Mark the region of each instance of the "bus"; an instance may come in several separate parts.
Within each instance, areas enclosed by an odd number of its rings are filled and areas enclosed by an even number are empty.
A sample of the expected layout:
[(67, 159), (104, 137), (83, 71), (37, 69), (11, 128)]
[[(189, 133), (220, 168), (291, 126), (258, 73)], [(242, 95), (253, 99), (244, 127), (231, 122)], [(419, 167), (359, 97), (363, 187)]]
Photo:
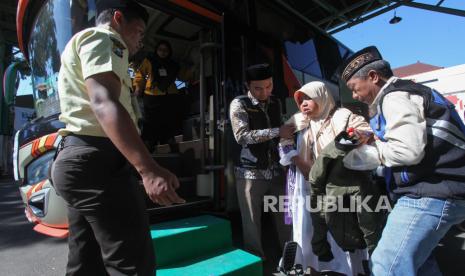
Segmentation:
[[(192, 1), (184, 0), (158, 1), (141, 0), (137, 1), (146, 7), (150, 15), (144, 40), (144, 52), (151, 52), (159, 39), (168, 40), (172, 44), (173, 56), (187, 76), (177, 79), (178, 88), (181, 93), (181, 104), (174, 106), (182, 115), (183, 122), (178, 131), (177, 142), (180, 152), (172, 153), (166, 145), (158, 145), (153, 155), (157, 162), (175, 173), (180, 180), (181, 186), (178, 193), (187, 200), (185, 204), (167, 207), (158, 206), (147, 199), (147, 210), (159, 220), (167, 220), (177, 216), (187, 216), (206, 211), (217, 212), (234, 208), (235, 189), (234, 184), (233, 159), (235, 144), (228, 118), (228, 105), (235, 97), (246, 93), (244, 69), (250, 64), (266, 62), (272, 64), (274, 85), (273, 94), (282, 100), (283, 108), (283, 117), (290, 116), (297, 110), (292, 95), (303, 84), (313, 80), (322, 80), (330, 86), (337, 101), (362, 112), (366, 107), (350, 100), (350, 93), (340, 92), (347, 88), (339, 86), (334, 76), (338, 65), (342, 59), (351, 54), (351, 50), (301, 16), (278, 1)], [(20, 0), (18, 4), (17, 21), (17, 31), (19, 46), (31, 69), (35, 113), (36, 117), (16, 133), (14, 140), (14, 172), (25, 206), (26, 217), (34, 224), (34, 230), (53, 237), (66, 237), (68, 233), (65, 203), (55, 191), (49, 180), (49, 169), (61, 139), (56, 131), (64, 126), (58, 119), (60, 112), (57, 83), (60, 66), (60, 55), (70, 38), (76, 33), (95, 24), (97, 0), (38, 0), (34, 1)]]

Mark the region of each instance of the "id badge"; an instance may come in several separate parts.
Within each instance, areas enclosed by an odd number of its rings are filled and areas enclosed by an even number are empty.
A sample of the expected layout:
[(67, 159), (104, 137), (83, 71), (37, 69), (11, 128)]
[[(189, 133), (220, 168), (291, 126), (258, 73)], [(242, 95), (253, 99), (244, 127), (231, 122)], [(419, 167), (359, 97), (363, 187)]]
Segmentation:
[(165, 68), (161, 68), (157, 71), (159, 71), (159, 76), (166, 77), (167, 75), (167, 70)]

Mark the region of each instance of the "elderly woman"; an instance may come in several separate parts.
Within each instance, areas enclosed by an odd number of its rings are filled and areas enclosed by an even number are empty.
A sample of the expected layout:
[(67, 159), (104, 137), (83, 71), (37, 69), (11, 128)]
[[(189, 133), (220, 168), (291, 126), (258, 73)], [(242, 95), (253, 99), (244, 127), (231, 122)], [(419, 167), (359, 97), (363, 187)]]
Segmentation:
[(327, 236), (328, 241), (331, 246), (332, 256), (316, 256), (313, 252), (311, 244), (313, 229), (311, 217), (309, 210), (310, 202), (310, 185), (307, 180), (313, 162), (321, 152), (340, 132), (349, 128), (354, 128), (360, 133), (370, 131), (370, 127), (363, 117), (352, 113), (348, 109), (336, 107), (333, 97), (324, 83), (316, 81), (308, 83), (295, 92), (294, 98), (300, 110), (286, 122), (296, 126), (297, 134), (296, 140), (281, 140), (280, 144), (281, 164), (285, 166), (289, 166), (287, 182), (287, 189), (289, 197), (289, 206), (285, 222), (293, 224), (293, 240), (298, 243), (301, 249), (297, 256), (297, 261), (305, 268), (311, 267), (312, 272), (328, 270), (349, 275), (365, 274), (361, 261), (368, 259), (367, 250), (357, 250), (353, 253), (346, 253), (337, 245), (329, 232)]

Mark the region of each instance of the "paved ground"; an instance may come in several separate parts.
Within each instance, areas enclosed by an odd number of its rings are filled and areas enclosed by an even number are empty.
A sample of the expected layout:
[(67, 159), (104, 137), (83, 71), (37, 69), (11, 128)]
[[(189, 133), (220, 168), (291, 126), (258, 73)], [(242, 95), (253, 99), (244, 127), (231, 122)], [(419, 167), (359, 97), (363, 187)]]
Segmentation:
[(441, 270), (445, 276), (454, 276), (465, 275), (465, 233), (461, 232), (456, 228), (454, 226), (449, 232), (436, 249), (435, 251), (438, 262)]
[[(37, 275), (41, 275), (52, 276), (65, 274), (65, 268), (68, 250), (66, 240), (54, 239), (39, 234), (32, 230), (32, 225), (25, 218), (22, 204), (16, 184), (8, 180), (0, 180), (0, 275), (18, 276)], [(465, 234), (453, 229), (441, 243), (436, 250), (436, 254), (441, 268), (445, 276), (449, 276), (465, 275)], [(241, 236), (236, 232), (240, 231), (240, 225), (236, 224), (241, 220), (237, 216), (232, 216), (234, 237), (234, 242), (237, 246), (241, 244)], [(266, 264), (266, 271), (270, 271), (275, 268), (275, 264), (270, 262)], [(263, 228), (267, 229), (266, 220)], [(265, 236), (265, 240), (267, 240), (268, 232)], [(274, 255), (272, 259), (279, 258)]]
[(43, 275), (52, 276), (65, 274), (65, 266), (68, 250), (66, 240), (52, 238), (36, 233), (32, 228), (32, 224), (28, 222), (24, 214), (24, 210), (16, 184), (7, 180), (0, 180), (0, 275), (16, 275), (20, 276), (33, 275)]

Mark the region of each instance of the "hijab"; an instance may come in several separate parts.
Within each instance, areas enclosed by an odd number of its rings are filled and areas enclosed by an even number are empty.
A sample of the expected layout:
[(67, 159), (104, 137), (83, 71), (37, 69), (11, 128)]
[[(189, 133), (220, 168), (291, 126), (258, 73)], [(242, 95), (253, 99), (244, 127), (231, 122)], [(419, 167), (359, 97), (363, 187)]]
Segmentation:
[[(307, 133), (304, 137), (304, 147), (308, 150), (313, 150), (315, 157), (317, 157), (321, 149), (319, 146), (313, 147), (314, 141), (317, 141), (319, 145), (326, 144), (325, 141), (319, 141), (322, 129), (329, 119), (336, 106), (334, 99), (330, 92), (324, 83), (319, 81), (314, 81), (306, 84), (294, 93), (294, 98), (298, 106), (299, 103), (299, 98), (301, 93), (306, 95), (313, 100), (317, 104), (318, 108), (317, 112), (312, 118), (308, 118), (300, 112), (301, 115), (295, 117), (295, 123), (296, 127), (303, 126), (309, 127)], [(330, 137), (330, 139), (334, 139), (334, 137)]]
[(314, 81), (306, 84), (299, 89), (294, 95), (297, 105), (300, 92), (306, 95), (313, 100), (317, 104), (318, 108), (317, 112), (310, 121), (311, 126), (313, 130), (319, 131), (319, 130), (335, 107), (335, 103), (334, 99), (324, 83), (319, 81)]

